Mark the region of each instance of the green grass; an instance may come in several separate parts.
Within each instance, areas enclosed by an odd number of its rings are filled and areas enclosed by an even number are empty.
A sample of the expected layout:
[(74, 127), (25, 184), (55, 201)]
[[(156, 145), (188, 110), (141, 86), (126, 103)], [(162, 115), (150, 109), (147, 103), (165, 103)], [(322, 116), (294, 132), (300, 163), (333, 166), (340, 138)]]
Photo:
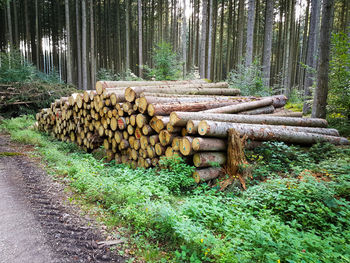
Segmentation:
[(139, 253), (149, 262), (350, 262), (350, 229), (349, 225), (350, 213), (350, 148), (339, 148), (328, 145), (317, 145), (310, 149), (289, 146), (279, 143), (269, 143), (254, 152), (247, 152), (253, 171), (248, 190), (242, 193), (234, 189), (222, 193), (204, 184), (196, 186), (191, 177), (192, 167), (174, 160), (163, 160), (166, 169), (139, 169), (133, 170), (124, 165), (106, 164), (79, 150), (73, 144), (60, 142), (38, 132), (28, 129), (34, 119), (23, 117), (4, 121), (0, 128), (7, 130), (15, 141), (33, 144), (51, 169), (56, 173), (64, 176), (76, 193), (92, 204), (98, 204), (100, 208), (111, 216), (107, 218), (109, 226), (120, 225), (132, 230), (133, 240), (143, 249)]

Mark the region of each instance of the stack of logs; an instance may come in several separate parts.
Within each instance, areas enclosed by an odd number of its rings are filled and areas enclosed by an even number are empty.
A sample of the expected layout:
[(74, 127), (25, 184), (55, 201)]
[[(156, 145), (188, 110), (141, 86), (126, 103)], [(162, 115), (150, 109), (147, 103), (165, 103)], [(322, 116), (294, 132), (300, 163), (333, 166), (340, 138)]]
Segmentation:
[(339, 145), (349, 143), (347, 139), (340, 137), (337, 130), (327, 128), (327, 123), (324, 119), (302, 118), (302, 114), (287, 111), (283, 109), (287, 99), (283, 95), (259, 98), (238, 96), (240, 91), (236, 89), (228, 88), (227, 83), (208, 83), (203, 80), (194, 80), (190, 81), (101, 81), (96, 83), (96, 90), (73, 94), (55, 101), (50, 108), (41, 110), (36, 116), (38, 128), (43, 131), (49, 132), (61, 140), (74, 142), (87, 151), (93, 151), (103, 145), (106, 152), (107, 160), (114, 160), (118, 163), (129, 163), (133, 168), (157, 166), (160, 156), (171, 157), (175, 155), (183, 157), (197, 167), (194, 177), (197, 182), (209, 180), (217, 177), (222, 173), (222, 169), (217, 166), (226, 164), (227, 138), (227, 131), (233, 128), (241, 135), (249, 139), (250, 147), (254, 147), (255, 142), (273, 140), (308, 145), (323, 141)]

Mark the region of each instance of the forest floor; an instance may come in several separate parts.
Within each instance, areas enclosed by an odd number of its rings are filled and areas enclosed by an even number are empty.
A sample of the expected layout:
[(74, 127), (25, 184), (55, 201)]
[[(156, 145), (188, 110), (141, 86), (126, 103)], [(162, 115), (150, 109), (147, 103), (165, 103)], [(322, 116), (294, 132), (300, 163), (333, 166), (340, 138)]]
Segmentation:
[(112, 251), (106, 242), (107, 234), (93, 219), (83, 215), (79, 208), (68, 201), (69, 194), (61, 183), (55, 181), (41, 168), (39, 161), (28, 157), (33, 150), (32, 146), (16, 144), (10, 141), (10, 136), (0, 134), (0, 242), (0, 262), (33, 262), (38, 263), (43, 262), (47, 263), (56, 262), (125, 262), (124, 258)]

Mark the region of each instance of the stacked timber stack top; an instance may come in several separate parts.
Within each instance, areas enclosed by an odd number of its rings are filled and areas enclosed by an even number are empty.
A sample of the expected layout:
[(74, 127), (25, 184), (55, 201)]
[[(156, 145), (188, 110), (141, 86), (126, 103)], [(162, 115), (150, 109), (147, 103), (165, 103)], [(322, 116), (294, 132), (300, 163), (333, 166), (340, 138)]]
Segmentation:
[(282, 95), (267, 97), (253, 97), (239, 96), (240, 90), (229, 88), (227, 82), (209, 83), (203, 80), (192, 80), (190, 81), (100, 81), (96, 83), (96, 90), (73, 94), (69, 97), (65, 97), (52, 103), (51, 107), (43, 110), (37, 114), (38, 129), (49, 132), (60, 139), (75, 142), (87, 151), (93, 151), (104, 145), (108, 162), (113, 159), (118, 163), (129, 163), (133, 167), (151, 167), (157, 165), (160, 157), (165, 156), (170, 157), (175, 155), (183, 157), (198, 168), (195, 174), (195, 178), (197, 182), (213, 179), (223, 173), (221, 168), (210, 166), (225, 165), (227, 157), (227, 134), (231, 128), (251, 141), (250, 148), (255, 142), (272, 140), (290, 143), (310, 145), (319, 142), (329, 142), (337, 145), (349, 144), (347, 139), (340, 137), (337, 130), (327, 128), (327, 121), (320, 119), (302, 118), (302, 114), (288, 111), (282, 108), (288, 99)]

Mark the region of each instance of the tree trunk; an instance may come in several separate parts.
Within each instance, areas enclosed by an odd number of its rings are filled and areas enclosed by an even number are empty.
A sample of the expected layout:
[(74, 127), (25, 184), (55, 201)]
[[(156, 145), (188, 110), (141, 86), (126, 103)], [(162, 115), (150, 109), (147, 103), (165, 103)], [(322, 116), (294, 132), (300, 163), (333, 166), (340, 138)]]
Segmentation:
[(18, 29), (18, 25), (17, 8), (17, 0), (12, 0), (13, 4), (14, 21), (14, 45), (18, 48), (20, 48), (20, 39)]
[(270, 105), (273, 103), (273, 99), (271, 98), (267, 98), (263, 99), (256, 101), (241, 103), (237, 105), (233, 105), (227, 106), (222, 107), (208, 110), (202, 111), (202, 113), (235, 113), (248, 110), (257, 108)]
[(248, 115), (226, 114), (205, 113), (195, 112), (172, 112), (170, 115), (170, 123), (174, 126), (179, 126), (184, 125), (187, 121), (194, 120), (203, 120), (216, 121), (238, 123), (263, 124), (276, 125), (298, 126), (307, 127), (327, 127), (328, 124), (326, 120), (314, 118), (287, 118), (275, 116), (252, 116)]
[(243, 47), (244, 29), (243, 31), (244, 25), (244, 0), (239, 0), (238, 21), (238, 30), (237, 49), (237, 57), (238, 63), (239, 65), (242, 61), (243, 55)]
[[(7, 10), (7, 18), (8, 30), (9, 40), (11, 47), (14, 43), (13, 37), (12, 24), (11, 13), (10, 0), (6, 0)], [(37, 0), (36, 1), (36, 8), (37, 6)]]
[(317, 46), (315, 45), (317, 36), (317, 25), (319, 22), (319, 16), (321, 3), (317, 0), (311, 0), (311, 9), (310, 28), (309, 32), (307, 52), (306, 59), (306, 73), (304, 85), (304, 98), (303, 113), (306, 114), (310, 111), (310, 104), (308, 101), (311, 96), (311, 88), (313, 84), (313, 80), (314, 72), (312, 71), (317, 70), (312, 66), (315, 65), (314, 61), (316, 60)]
[(203, 0), (202, 7), (202, 29), (201, 34), (200, 61), (199, 66), (201, 79), (206, 77), (205, 73), (206, 71), (206, 59), (205, 61), (206, 56), (206, 52), (207, 48), (206, 47), (207, 27), (207, 18), (208, 20), (207, 10), (208, 0)]
[(212, 56), (213, 42), (212, 44), (213, 39), (212, 35), (213, 29), (213, 0), (209, 0), (209, 17), (208, 36), (208, 54), (207, 69), (207, 73), (206, 78), (211, 80), (212, 79), (211, 70), (212, 60)]
[(39, 36), (39, 19), (38, 0), (35, 0), (35, 30), (36, 54), (36, 63), (37, 69), (40, 69), (40, 42), (41, 40)]
[(125, 39), (126, 47), (126, 52), (125, 59), (126, 63), (125, 70), (129, 70), (130, 68), (130, 20), (129, 16), (130, 12), (130, 9), (129, 4), (130, 6), (129, 0), (125, 0), (125, 25), (126, 23), (125, 30), (125, 34), (126, 41)]
[(264, 82), (266, 86), (270, 86), (270, 78), (271, 64), (271, 60), (272, 36), (272, 32), (274, 16), (274, 0), (266, 0), (265, 20), (264, 35), (264, 39), (263, 60), (263, 72)]
[(91, 52), (91, 73), (90, 71), (91, 77), (91, 88), (94, 87), (94, 86), (96, 82), (96, 66), (95, 47), (95, 36), (94, 21), (95, 23), (94, 14), (94, 0), (91, 0), (90, 5), (90, 44)]
[[(350, 142), (345, 138), (334, 136), (336, 133), (333, 129), (311, 128), (301, 127), (289, 127), (281, 126), (241, 124), (207, 121), (201, 121), (198, 131), (200, 135), (224, 138), (227, 137), (228, 130), (232, 128), (239, 132), (242, 135), (246, 135), (249, 139), (266, 141), (273, 140), (281, 141), (289, 143), (310, 144), (321, 142), (327, 142), (338, 145), (346, 145)], [(326, 135), (323, 133), (332, 133), (333, 135)], [(317, 132), (324, 132), (322, 133), (315, 133)]]
[(69, 0), (65, 0), (65, 14), (66, 32), (66, 44), (67, 48), (66, 52), (67, 68), (67, 82), (68, 84), (72, 84), (73, 83), (72, 78), (72, 66), (71, 47), (71, 40), (70, 35), (71, 37), (70, 28), (70, 24), (69, 5)]
[(142, 0), (138, 0), (138, 40), (139, 52), (139, 66), (138, 64), (139, 70), (139, 77), (142, 78), (143, 76), (143, 54), (142, 47), (143, 43), (142, 22)]
[(187, 73), (187, 36), (186, 37), (187, 33), (186, 14), (186, 0), (183, 0), (183, 4), (182, 21), (182, 46), (183, 64), (184, 62), (183, 69), (183, 76), (185, 79), (185, 77)]
[(228, 10), (229, 14), (227, 25), (227, 45), (226, 43), (227, 48), (225, 68), (226, 68), (225, 72), (225, 76), (227, 76), (230, 71), (231, 67), (230, 68), (231, 54), (231, 45), (232, 23), (232, 14), (233, 10), (232, 5), (232, 1), (235, 1), (233, 0), (229, 0), (229, 6)]
[(320, 40), (320, 52), (318, 68), (317, 79), (317, 87), (315, 91), (312, 112), (312, 117), (321, 118), (326, 118), (326, 108), (328, 92), (328, 84), (329, 64), (330, 44), (331, 30), (333, 22), (333, 14), (334, 0), (324, 0), (323, 5), (322, 23), (321, 27)]
[(86, 9), (86, 0), (82, 0), (82, 45), (82, 78), (83, 90), (87, 90), (88, 89), (87, 66), (87, 46), (86, 48), (87, 42), (87, 27), (86, 22), (87, 24)]
[(222, 1), (221, 9), (220, 22), (220, 30), (219, 47), (219, 58), (218, 67), (217, 79), (221, 80), (222, 79), (223, 65), (223, 42), (224, 24), (224, 15), (225, 1)]
[(253, 48), (254, 32), (255, 12), (255, 0), (249, 0), (248, 10), (247, 21), (247, 41), (246, 48), (245, 61), (245, 65), (246, 67), (250, 67), (253, 61)]
[(197, 153), (193, 155), (193, 160), (194, 166), (200, 168), (204, 167), (208, 167), (215, 166), (215, 167), (220, 166), (226, 163), (226, 153), (220, 152), (204, 152), (200, 153)]
[(82, 70), (81, 47), (80, 28), (80, 20), (81, 18), (79, 10), (79, 0), (76, 0), (76, 28), (77, 46), (77, 70), (78, 74), (77, 78), (78, 82), (78, 89), (82, 89)]

